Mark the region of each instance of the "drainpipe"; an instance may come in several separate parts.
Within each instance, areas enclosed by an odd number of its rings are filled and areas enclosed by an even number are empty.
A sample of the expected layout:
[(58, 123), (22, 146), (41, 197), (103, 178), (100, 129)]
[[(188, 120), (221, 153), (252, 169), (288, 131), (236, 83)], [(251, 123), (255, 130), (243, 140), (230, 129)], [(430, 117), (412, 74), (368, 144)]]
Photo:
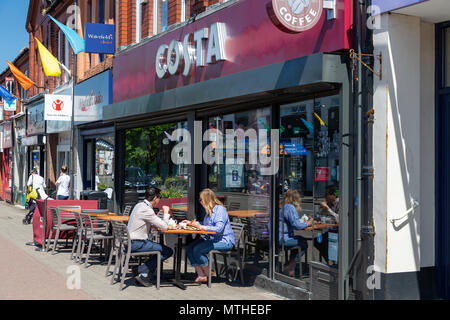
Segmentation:
[[(74, 145), (74, 135), (75, 127), (74, 129), (75, 103), (75, 90), (77, 74), (77, 56), (74, 51), (74, 68), (72, 78), (72, 106), (71, 129), (71, 134), (70, 138), (71, 148), (71, 155), (70, 178), (70, 199), (74, 200), (75, 198), (74, 186), (75, 186), (74, 176), (76, 164), (75, 158)], [(77, 5), (78, 1), (74, 0), (75, 12), (75, 30), (77, 33), (78, 21), (78, 7)]]

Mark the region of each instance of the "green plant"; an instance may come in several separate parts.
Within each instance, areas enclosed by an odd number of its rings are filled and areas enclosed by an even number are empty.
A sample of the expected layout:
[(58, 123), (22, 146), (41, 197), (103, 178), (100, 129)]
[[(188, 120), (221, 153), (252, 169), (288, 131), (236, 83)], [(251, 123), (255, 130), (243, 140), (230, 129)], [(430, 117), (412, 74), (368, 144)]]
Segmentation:
[(103, 182), (101, 183), (99, 183), (97, 187), (99, 189), (97, 190), (103, 191), (110, 186), (107, 186), (109, 185)]
[(159, 176), (155, 176), (153, 180), (154, 180), (157, 186), (161, 186), (162, 184), (162, 178)]
[(161, 194), (162, 198), (170, 199), (173, 198), (179, 198), (183, 197), (184, 193), (183, 189), (175, 187), (171, 187), (164, 191), (161, 191)]
[(174, 177), (173, 177), (170, 176), (166, 178), (165, 183), (165, 187), (168, 189), (175, 187), (176, 187), (177, 183), (177, 179)]

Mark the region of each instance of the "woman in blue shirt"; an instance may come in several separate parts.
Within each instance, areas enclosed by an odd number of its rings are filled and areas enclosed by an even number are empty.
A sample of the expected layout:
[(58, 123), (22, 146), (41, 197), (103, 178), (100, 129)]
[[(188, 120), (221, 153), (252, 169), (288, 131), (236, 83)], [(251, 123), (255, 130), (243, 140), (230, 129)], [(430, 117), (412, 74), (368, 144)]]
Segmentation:
[(195, 221), (191, 222), (187, 221), (188, 224), (201, 230), (208, 231), (213, 231), (217, 234), (207, 234), (202, 236), (202, 238), (193, 242), (186, 247), (186, 253), (190, 263), (194, 266), (198, 276), (195, 282), (208, 282), (207, 276), (210, 272), (208, 267), (209, 261), (207, 255), (212, 250), (227, 251), (232, 249), (235, 244), (234, 233), (232, 229), (227, 211), (221, 202), (217, 198), (214, 192), (209, 189), (204, 189), (200, 194), (200, 202), (207, 213), (204, 218), (202, 224)]
[[(301, 201), (300, 195), (297, 190), (289, 189), (285, 196), (284, 207), (280, 209), (279, 218), (280, 224), (279, 222), (280, 246), (282, 242), (285, 248), (300, 246), (302, 250), (302, 254), (307, 248), (307, 242), (303, 237), (294, 235), (294, 230), (299, 230), (304, 229), (312, 225), (312, 217), (305, 223), (300, 222), (299, 213), (301, 209), (300, 205)], [(296, 261), (298, 254), (298, 249), (293, 249), (291, 252), (289, 261), (284, 267), (283, 273), (287, 274), (290, 276), (294, 276)]]

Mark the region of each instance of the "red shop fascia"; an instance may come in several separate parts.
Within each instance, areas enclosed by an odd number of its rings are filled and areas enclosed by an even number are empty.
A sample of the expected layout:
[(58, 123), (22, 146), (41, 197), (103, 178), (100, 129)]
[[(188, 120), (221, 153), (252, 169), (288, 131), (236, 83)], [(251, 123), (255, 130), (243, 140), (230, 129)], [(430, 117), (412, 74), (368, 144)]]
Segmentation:
[(2, 144), (3, 152), (1, 153), (2, 169), (2, 195), (3, 200), (7, 201), (11, 203), (13, 198), (12, 197), (12, 178), (12, 149), (13, 145), (12, 136), (13, 125), (12, 121), (6, 121), (2, 123)]
[[(294, 32), (287, 30), (274, 13), (274, 3), (284, 1), (260, 0), (242, 0), (208, 14), (204, 14), (192, 22), (185, 23), (162, 35), (150, 38), (117, 53), (113, 65), (113, 105), (104, 107), (104, 120), (116, 121), (121, 117), (131, 116), (134, 109), (124, 112), (123, 107), (132, 106), (133, 99), (190, 86), (268, 66), (278, 64), (319, 53), (331, 53), (342, 52), (351, 48), (353, 37), (353, 0), (336, 0), (335, 19), (327, 19), (328, 9), (322, 9), (318, 20), (313, 27), (302, 32)], [(180, 65), (173, 74), (166, 71), (163, 77), (159, 77), (155, 60), (162, 60), (163, 67), (167, 68), (167, 52), (170, 48), (173, 55), (186, 49), (184, 45), (188, 41), (192, 56), (199, 56), (198, 43), (194, 38), (194, 34), (205, 30), (206, 36), (203, 41), (202, 59), (192, 58), (191, 68), (185, 76), (185, 62), (180, 61)], [(211, 63), (207, 63), (209, 42), (211, 41), (211, 30), (214, 25), (224, 28), (224, 59), (218, 60), (216, 55)], [(169, 109), (185, 106), (182, 101), (176, 101)], [(174, 40), (178, 40), (178, 46), (169, 46)], [(131, 104), (119, 104), (128, 100)], [(194, 99), (191, 103), (202, 103)], [(203, 65), (198, 66), (199, 60)], [(210, 37), (206, 39), (208, 32)], [(223, 36), (219, 31), (219, 37)], [(280, 12), (286, 14), (285, 10)]]

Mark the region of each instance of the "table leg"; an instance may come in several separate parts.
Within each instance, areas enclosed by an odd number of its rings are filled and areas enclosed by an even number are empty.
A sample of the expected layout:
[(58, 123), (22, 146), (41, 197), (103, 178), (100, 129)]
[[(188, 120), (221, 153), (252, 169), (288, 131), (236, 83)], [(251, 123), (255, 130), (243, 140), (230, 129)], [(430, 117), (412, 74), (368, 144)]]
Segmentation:
[(186, 286), (182, 283), (180, 278), (181, 270), (181, 263), (182, 243), (182, 236), (180, 235), (178, 235), (178, 239), (177, 250), (176, 254), (177, 254), (176, 268), (175, 273), (175, 278), (173, 281), (174, 285), (184, 290), (186, 290)]

